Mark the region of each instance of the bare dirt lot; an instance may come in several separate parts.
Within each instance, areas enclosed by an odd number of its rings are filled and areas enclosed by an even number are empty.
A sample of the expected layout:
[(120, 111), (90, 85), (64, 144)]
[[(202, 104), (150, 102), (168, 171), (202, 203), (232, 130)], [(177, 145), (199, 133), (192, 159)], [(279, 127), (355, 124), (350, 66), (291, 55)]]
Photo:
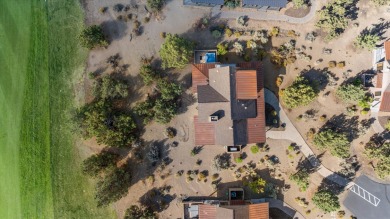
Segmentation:
[[(150, 90), (142, 85), (138, 72), (141, 57), (158, 57), (158, 51), (164, 39), (159, 35), (163, 32), (180, 34), (197, 42), (197, 48), (215, 48), (216, 44), (224, 40), (235, 41), (235, 37), (213, 38), (209, 30), (194, 30), (194, 23), (201, 18), (209, 16), (210, 8), (194, 7), (183, 7), (182, 1), (176, 0), (169, 1), (159, 16), (152, 15), (149, 22), (145, 22), (145, 17), (151, 16), (145, 9), (145, 1), (130, 1), (116, 0), (108, 2), (103, 0), (85, 0), (84, 5), (87, 25), (101, 24), (111, 43), (106, 49), (92, 50), (89, 55), (86, 72), (109, 73), (105, 60), (110, 56), (119, 53), (122, 58), (120, 63), (129, 65), (127, 72), (128, 78), (133, 87), (131, 97), (127, 103), (132, 108), (138, 100), (142, 100)], [(126, 209), (132, 204), (137, 204), (154, 187), (172, 186), (167, 200), (169, 207), (160, 213), (161, 218), (180, 218), (183, 210), (177, 200), (181, 195), (196, 196), (217, 195), (211, 185), (210, 176), (215, 172), (210, 166), (215, 155), (225, 152), (222, 146), (205, 146), (198, 155), (192, 157), (190, 151), (194, 147), (193, 132), (193, 117), (196, 113), (196, 105), (191, 97), (190, 86), (190, 67), (183, 70), (170, 72), (187, 89), (179, 115), (168, 124), (164, 125), (153, 123), (146, 126), (142, 137), (146, 143), (157, 142), (164, 151), (164, 155), (172, 160), (164, 169), (154, 167), (147, 163), (136, 163), (135, 183), (129, 190), (129, 194), (113, 205), (121, 219)], [(265, 86), (277, 93), (279, 88), (275, 85), (276, 76), (282, 75), (284, 80), (281, 88), (288, 86), (298, 74), (306, 70), (309, 77), (315, 78), (327, 66), (329, 61), (345, 61), (346, 65), (343, 69), (335, 68), (329, 70), (338, 78), (337, 83), (342, 84), (344, 72), (348, 72), (348, 78), (371, 68), (371, 51), (356, 51), (353, 46), (353, 41), (361, 30), (379, 22), (376, 18), (389, 18), (384, 8), (380, 9), (362, 2), (357, 5), (360, 9), (358, 20), (352, 22), (346, 32), (339, 38), (326, 44), (319, 36), (314, 42), (305, 41), (306, 34), (316, 29), (314, 20), (306, 24), (296, 25), (279, 22), (259, 21), (249, 20), (248, 26), (242, 29), (269, 30), (275, 25), (284, 30), (295, 30), (299, 37), (273, 37), (266, 47), (269, 48), (278, 46), (292, 39), (296, 40), (296, 46), (312, 57), (311, 61), (299, 60), (285, 68), (276, 68), (270, 62), (269, 57), (264, 58)], [(254, 162), (264, 178), (282, 187), (287, 184), (292, 186), (286, 191), (278, 194), (278, 198), (287, 203), (309, 218), (318, 218), (322, 213), (311, 204), (305, 208), (298, 205), (294, 198), (301, 197), (309, 201), (317, 188), (322, 182), (322, 177), (316, 173), (310, 175), (311, 184), (307, 192), (300, 192), (297, 186), (288, 180), (288, 176), (295, 171), (302, 155), (289, 155), (285, 151), (292, 142), (268, 139), (267, 143), (271, 150), (266, 153), (251, 154), (249, 145), (244, 150), (248, 157), (233, 170), (218, 172), (222, 183), (241, 182), (233, 176), (234, 170), (250, 161)], [(321, 91), (317, 100), (308, 106), (286, 112), (303, 137), (312, 128), (317, 130), (327, 121), (319, 121), (319, 116), (326, 115), (328, 119), (341, 117), (347, 107), (334, 97), (335, 87), (328, 86)], [(367, 142), (374, 131), (370, 129), (365, 135), (355, 137), (352, 143), (352, 150), (362, 164), (362, 171), (372, 172), (372, 168), (361, 154), (364, 149), (360, 142)], [(185, 173), (189, 170), (207, 170), (209, 174), (208, 182), (186, 182)], [(79, 143), (80, 153), (86, 157), (102, 148), (93, 139)], [(86, 73), (80, 84), (80, 94), (87, 103), (92, 97), (90, 90), (92, 84)], [(323, 165), (334, 171), (340, 170), (340, 160), (325, 152), (321, 158)], [(272, 168), (258, 162), (265, 154), (278, 156), (281, 163)], [(317, 116), (313, 119), (299, 121), (295, 118), (311, 109), (317, 111)], [(214, 25), (223, 24), (233, 28), (240, 28), (235, 20), (218, 20), (211, 20)], [(135, 36), (132, 32), (135, 18), (141, 22), (142, 32), (141, 36)], [(177, 136), (169, 140), (163, 133), (167, 127), (177, 128)], [(128, 11), (114, 12), (112, 7), (118, 3), (130, 6)], [(369, 115), (361, 116), (357, 113), (358, 118), (345, 117), (352, 124), (363, 119), (368, 119)], [(281, 175), (277, 179), (269, 176), (269, 168), (274, 169)], [(333, 49), (330, 55), (323, 54), (323, 48)], [(98, 11), (102, 7), (109, 7), (108, 11), (103, 14)], [(242, 61), (242, 57), (233, 57), (229, 61), (238, 60)], [(185, 172), (179, 177), (174, 175), (181, 170)], [(244, 36), (237, 40), (244, 41), (251, 38)], [(179, 143), (177, 147), (172, 147), (173, 140)], [(324, 153), (312, 147), (316, 154)], [(199, 165), (195, 164), (199, 158), (203, 162)], [(359, 23), (359, 27), (354, 27), (352, 23)], [(307, 215), (304, 213), (310, 209), (311, 213)], [(130, 13), (133, 19), (127, 18)], [(117, 19), (122, 14), (122, 20)], [(154, 181), (150, 176), (154, 175)], [(122, 152), (128, 156), (126, 151)]]

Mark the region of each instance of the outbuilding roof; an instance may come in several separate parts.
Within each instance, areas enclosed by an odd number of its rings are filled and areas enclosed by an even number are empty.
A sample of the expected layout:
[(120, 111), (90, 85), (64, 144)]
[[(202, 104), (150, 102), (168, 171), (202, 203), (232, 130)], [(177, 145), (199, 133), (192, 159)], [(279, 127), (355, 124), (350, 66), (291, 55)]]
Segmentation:
[(242, 4), (245, 5), (258, 6), (262, 7), (263, 6), (274, 7), (278, 7), (283, 8), (281, 7), (286, 7), (287, 3), (287, 0), (242, 0)]

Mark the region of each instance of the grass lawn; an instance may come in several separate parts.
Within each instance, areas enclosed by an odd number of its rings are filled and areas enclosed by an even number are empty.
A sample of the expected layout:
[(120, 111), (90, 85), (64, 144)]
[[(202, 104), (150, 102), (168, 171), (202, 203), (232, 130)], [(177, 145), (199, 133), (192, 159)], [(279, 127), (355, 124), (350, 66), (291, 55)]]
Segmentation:
[(116, 216), (110, 209), (97, 209), (93, 196), (93, 189), (92, 184), (80, 171), (80, 159), (74, 146), (70, 113), (74, 108), (72, 83), (77, 74), (81, 74), (86, 55), (86, 51), (80, 49), (77, 43), (77, 36), (83, 25), (83, 13), (77, 0), (19, 1), (12, 1), (0, 0), (0, 65), (2, 69), (0, 75), (0, 213), (0, 218), (111, 218)]

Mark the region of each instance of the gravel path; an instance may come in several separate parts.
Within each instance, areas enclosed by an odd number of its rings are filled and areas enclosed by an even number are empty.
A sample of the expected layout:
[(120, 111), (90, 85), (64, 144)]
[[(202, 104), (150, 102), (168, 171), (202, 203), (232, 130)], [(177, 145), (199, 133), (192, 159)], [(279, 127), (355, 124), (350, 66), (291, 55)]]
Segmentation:
[(295, 143), (299, 146), (302, 153), (306, 156), (313, 167), (317, 167), (317, 172), (324, 177), (344, 187), (348, 188), (354, 184), (347, 179), (331, 171), (321, 164), (320, 163), (313, 152), (287, 116), (283, 109), (281, 107), (277, 98), (271, 90), (265, 89), (265, 101), (271, 105), (276, 109), (280, 109), (279, 113), (280, 121), (286, 124), (286, 128), (285, 131), (267, 131), (267, 138), (278, 139), (286, 139), (291, 141)]
[(227, 19), (236, 19), (241, 16), (248, 16), (248, 18), (253, 20), (272, 21), (283, 21), (291, 23), (299, 24), (303, 24), (308, 22), (315, 16), (315, 12), (319, 9), (320, 3), (319, 5), (319, 0), (313, 0), (311, 1), (312, 5), (308, 14), (302, 18), (298, 18), (280, 14), (274, 12), (258, 11), (250, 11), (246, 12), (229, 10), (227, 11), (222, 11), (220, 10), (220, 6), (216, 6), (212, 8), (212, 14), (211, 12), (212, 17), (217, 17)]

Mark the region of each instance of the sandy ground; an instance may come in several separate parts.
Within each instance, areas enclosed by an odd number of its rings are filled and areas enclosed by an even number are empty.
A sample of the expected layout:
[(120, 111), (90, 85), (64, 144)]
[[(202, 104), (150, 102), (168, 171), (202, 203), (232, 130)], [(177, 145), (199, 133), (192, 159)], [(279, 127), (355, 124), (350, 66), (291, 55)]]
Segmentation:
[[(105, 63), (108, 57), (117, 53), (122, 57), (121, 64), (128, 64), (127, 76), (133, 87), (128, 104), (133, 107), (136, 101), (143, 99), (149, 90), (141, 85), (138, 73), (141, 57), (158, 57), (158, 51), (163, 40), (160, 36), (161, 32), (181, 34), (198, 42), (197, 48), (213, 48), (221, 39), (214, 39), (208, 30), (202, 31), (194, 31), (192, 27), (195, 21), (209, 14), (210, 8), (184, 7), (182, 1), (176, 0), (169, 1), (158, 21), (154, 15), (148, 23), (143, 22), (147, 14), (144, 8), (145, 1), (130, 1), (116, 0), (108, 2), (103, 0), (85, 0), (86, 24), (102, 24), (111, 42), (109, 48), (92, 50), (89, 56), (86, 72), (110, 73), (110, 70)], [(146, 142), (157, 141), (164, 149), (164, 155), (169, 157), (173, 160), (165, 169), (160, 172), (146, 163), (138, 163), (133, 186), (129, 190), (129, 194), (114, 205), (120, 219), (131, 204), (136, 204), (140, 198), (152, 188), (167, 185), (173, 186), (170, 193), (175, 199), (182, 194), (196, 196), (207, 196), (213, 193), (210, 177), (207, 183), (186, 182), (185, 176), (175, 177), (175, 173), (180, 170), (208, 170), (210, 176), (214, 173), (210, 166), (214, 156), (223, 152), (223, 148), (219, 146), (205, 146), (198, 156), (190, 157), (190, 150), (194, 147), (192, 118), (196, 113), (196, 106), (191, 99), (190, 91), (187, 89), (181, 113), (169, 124), (163, 125), (153, 123), (146, 126), (143, 138)], [(302, 70), (307, 69), (315, 76), (317, 72), (327, 66), (328, 61), (345, 61), (346, 67), (342, 69), (330, 69), (339, 78), (338, 83), (343, 82), (342, 73), (351, 70), (350, 76), (371, 68), (371, 53), (366, 51), (355, 51), (352, 45), (354, 39), (362, 29), (379, 22), (376, 18), (386, 18), (385, 9), (370, 8), (365, 1), (359, 3), (360, 11), (358, 21), (360, 27), (350, 27), (340, 38), (327, 43), (318, 38), (312, 43), (304, 40), (305, 35), (309, 32), (316, 29), (313, 21), (304, 25), (295, 25), (278, 22), (259, 22), (250, 20), (247, 29), (269, 29), (275, 25), (287, 30), (293, 29), (301, 35), (297, 39), (297, 49), (306, 46), (306, 53), (312, 56), (312, 61), (299, 60), (285, 69), (278, 69), (271, 65), (268, 58), (264, 59), (265, 86), (277, 92), (274, 79), (280, 74), (285, 76), (282, 87), (286, 87)], [(317, 173), (310, 175), (311, 183), (307, 192), (300, 192), (295, 184), (289, 182), (288, 175), (294, 171), (301, 155), (289, 159), (285, 151), (292, 142), (276, 140), (268, 140), (271, 151), (267, 154), (278, 156), (282, 162), (278, 167), (283, 180), (276, 181), (279, 185), (290, 184), (291, 188), (279, 197), (305, 215), (307, 209), (313, 210), (306, 218), (319, 218), (321, 213), (310, 205), (305, 209), (301, 207), (294, 201), (295, 197), (305, 197), (308, 201), (321, 183), (322, 179)], [(288, 115), (300, 132), (304, 136), (310, 128), (319, 129), (323, 123), (318, 120), (302, 121), (295, 121), (296, 117), (310, 109), (318, 110), (317, 116), (326, 114), (328, 118), (342, 114), (346, 106), (340, 103), (334, 96), (334, 89), (328, 87), (320, 93), (319, 98), (308, 106), (289, 111)], [(372, 172), (367, 162), (360, 155), (363, 150), (362, 142), (366, 142), (373, 133), (371, 129), (367, 134), (353, 141), (353, 153), (359, 154), (359, 160), (364, 164), (361, 169), (368, 172)], [(137, 16), (143, 28), (142, 36), (133, 36), (130, 42), (130, 36), (134, 21), (116, 21), (117, 15), (125, 15), (131, 13)], [(182, 206), (174, 199), (166, 210), (160, 213), (161, 218), (180, 218), (182, 214)], [(80, 143), (79, 149), (84, 157), (97, 152), (102, 149), (93, 139)], [(190, 67), (180, 71), (172, 72), (174, 78), (178, 79), (186, 89), (190, 87)], [(340, 160), (325, 153), (321, 159), (324, 165), (330, 169), (335, 171), (339, 170)], [(82, 95), (86, 102), (91, 100), (90, 88), (92, 82), (85, 75), (80, 89), (86, 92)], [(111, 9), (116, 3), (129, 4), (139, 4), (138, 9), (132, 8), (127, 12), (117, 13)], [(247, 146), (244, 150), (248, 156), (240, 166), (252, 160), (256, 163), (265, 155), (264, 153), (253, 155)], [(219, 172), (223, 183), (233, 182), (237, 181), (230, 170)], [(178, 134), (174, 139), (167, 139), (162, 132), (169, 126), (177, 128)], [(277, 46), (289, 40), (285, 37), (272, 38), (269, 46)], [(217, 22), (236, 28), (236, 21), (221, 20)], [(332, 55), (324, 55), (321, 50), (325, 47), (333, 50)], [(153, 185), (145, 179), (152, 174), (156, 175)], [(102, 15), (98, 9), (102, 7), (109, 7), (109, 11)], [(174, 141), (180, 142), (177, 147), (165, 147)], [(201, 159), (203, 163), (199, 166), (195, 165), (197, 159)], [(322, 95), (330, 90), (330, 94), (326, 98)], [(316, 65), (316, 60), (323, 59), (322, 63)], [(257, 166), (262, 170), (266, 171), (265, 166)], [(234, 38), (224, 38), (221, 40), (234, 40)], [(322, 153), (313, 147), (316, 154)], [(359, 119), (369, 118), (361, 115)]]

